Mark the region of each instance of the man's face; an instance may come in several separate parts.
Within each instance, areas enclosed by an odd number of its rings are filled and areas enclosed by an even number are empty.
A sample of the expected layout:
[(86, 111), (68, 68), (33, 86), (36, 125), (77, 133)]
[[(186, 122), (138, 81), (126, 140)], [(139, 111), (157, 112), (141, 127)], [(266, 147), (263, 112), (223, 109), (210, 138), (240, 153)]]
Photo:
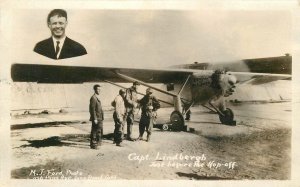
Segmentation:
[(100, 87), (96, 87), (98, 88), (95, 88), (95, 92), (98, 96), (100, 93)]
[(146, 92), (146, 96), (147, 95), (149, 96), (153, 93), (147, 90)]
[(54, 37), (59, 39), (60, 38), (64, 37), (65, 35), (65, 29), (67, 25), (67, 21), (65, 17), (60, 17), (57, 15), (50, 17), (50, 22), (48, 22), (48, 26), (51, 32), (52, 36), (54, 36)]
[(121, 93), (121, 97), (125, 98), (125, 93)]

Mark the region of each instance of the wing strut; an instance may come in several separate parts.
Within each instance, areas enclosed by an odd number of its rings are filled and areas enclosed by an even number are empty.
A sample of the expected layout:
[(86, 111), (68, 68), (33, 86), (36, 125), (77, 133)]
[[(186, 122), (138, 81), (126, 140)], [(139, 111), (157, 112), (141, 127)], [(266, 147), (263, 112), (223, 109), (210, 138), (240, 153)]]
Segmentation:
[[(125, 87), (119, 84), (106, 80), (103, 81), (106, 82), (121, 88), (126, 89), (128, 88), (126, 87)], [(173, 106), (173, 103), (168, 102), (160, 99), (158, 99), (159, 101), (170, 105)], [(146, 95), (140, 92), (136, 92), (141, 95)]]
[(210, 102), (209, 101), (209, 105), (214, 109), (215, 109), (218, 114), (222, 116), (225, 116), (223, 113)]
[[(182, 111), (182, 106), (181, 95), (180, 97), (181, 93), (185, 87), (191, 75), (188, 75), (188, 76), (185, 81), (181, 88), (180, 87), (180, 91), (177, 93), (179, 94), (174, 97), (174, 105), (175, 111), (183, 112)], [(188, 108), (190, 108), (189, 106)]]
[(188, 75), (188, 76), (185, 82), (182, 86), (178, 94), (179, 95), (180, 95), (187, 83), (191, 75)]
[(143, 85), (147, 87), (149, 87), (153, 89), (168, 95), (175, 97), (179, 96), (175, 94), (161, 89), (157, 88), (146, 83), (137, 79), (133, 78), (123, 74), (116, 72), (114, 72), (122, 78), (129, 81), (133, 82), (137, 81), (135, 82), (138, 82)]

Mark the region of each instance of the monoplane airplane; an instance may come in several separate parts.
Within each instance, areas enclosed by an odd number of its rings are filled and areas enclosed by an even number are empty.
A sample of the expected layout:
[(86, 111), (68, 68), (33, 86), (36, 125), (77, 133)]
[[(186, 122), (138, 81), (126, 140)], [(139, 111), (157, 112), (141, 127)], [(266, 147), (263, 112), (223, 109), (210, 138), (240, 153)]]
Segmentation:
[[(238, 83), (237, 76), (250, 76), (251, 80), (263, 77), (275, 77), (276, 80), (289, 78), (292, 76), (288, 74), (254, 73), (246, 72), (228, 72), (221, 70), (208, 70), (186, 69), (144, 69), (124, 68), (94, 67), (58, 64), (19, 64), (17, 63), (12, 65), (11, 72), (11, 77), (14, 82), (59, 83), (73, 83), (96, 82), (123, 83), (136, 81), (145, 86), (172, 97), (174, 109), (170, 116), (170, 125), (166, 128), (171, 127), (172, 130), (178, 131), (187, 129), (184, 118), (185, 113), (189, 110), (191, 106), (197, 105), (201, 105), (207, 108), (217, 114), (222, 124), (229, 125), (235, 125), (234, 114), (232, 110), (226, 107), (224, 98), (229, 96), (234, 93), (234, 89)], [(166, 84), (166, 89), (157, 88), (153, 83), (161, 83)], [(177, 86), (177, 91), (174, 90), (174, 86)]]

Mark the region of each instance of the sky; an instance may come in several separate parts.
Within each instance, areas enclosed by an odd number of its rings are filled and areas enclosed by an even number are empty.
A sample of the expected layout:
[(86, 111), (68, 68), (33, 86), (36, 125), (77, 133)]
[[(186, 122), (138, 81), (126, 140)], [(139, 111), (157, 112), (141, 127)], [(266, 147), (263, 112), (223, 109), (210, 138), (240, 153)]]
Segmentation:
[[(68, 37), (84, 45), (88, 52), (86, 56), (59, 61), (93, 66), (155, 68), (165, 67), (173, 65), (197, 62), (215, 62), (234, 61), (249, 58), (255, 58), (279, 56), (292, 52), (291, 38), (292, 34), (292, 20), (291, 13), (286, 10), (216, 10), (212, 9), (186, 10), (113, 10), (78, 9), (66, 9), (68, 13), (68, 25), (66, 31)], [(52, 60), (34, 53), (33, 49), (36, 43), (51, 36), (46, 23), (46, 17), (51, 9), (14, 9), (11, 21), (11, 40), (12, 61), (20, 63), (35, 63), (52, 62)]]

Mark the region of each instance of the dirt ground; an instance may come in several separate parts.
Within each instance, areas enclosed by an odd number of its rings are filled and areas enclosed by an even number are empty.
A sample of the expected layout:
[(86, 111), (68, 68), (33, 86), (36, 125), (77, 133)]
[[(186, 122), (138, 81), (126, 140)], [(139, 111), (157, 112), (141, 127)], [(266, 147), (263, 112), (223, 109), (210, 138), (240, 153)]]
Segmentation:
[[(194, 128), (195, 132), (176, 132), (153, 129), (153, 134), (150, 142), (142, 141), (131, 142), (124, 140), (123, 147), (118, 147), (113, 144), (112, 137), (114, 126), (112, 119), (112, 112), (105, 112), (106, 118), (104, 124), (104, 139), (101, 147), (97, 150), (89, 149), (89, 136), (91, 125), (88, 121), (88, 113), (62, 114), (56, 115), (71, 120), (76, 118), (76, 122), (57, 122), (33, 124), (31, 123), (12, 125), (11, 137), (12, 153), (12, 164), (11, 177), (19, 179), (106, 179), (110, 180), (121, 179), (164, 179), (169, 180), (173, 179), (192, 180), (218, 180), (269, 179), (286, 180), (291, 178), (291, 102), (284, 103), (252, 104), (242, 104), (231, 106), (234, 111), (238, 126), (228, 126), (220, 124), (218, 117), (203, 108), (196, 107), (192, 108), (192, 117), (188, 124), (189, 128)], [(46, 114), (33, 116), (29, 115), (16, 118), (11, 121), (25, 120), (29, 118), (37, 121), (52, 117)], [(160, 109), (158, 123), (167, 122), (171, 109)], [(138, 124), (137, 121), (134, 125), (134, 136), (138, 137)]]

